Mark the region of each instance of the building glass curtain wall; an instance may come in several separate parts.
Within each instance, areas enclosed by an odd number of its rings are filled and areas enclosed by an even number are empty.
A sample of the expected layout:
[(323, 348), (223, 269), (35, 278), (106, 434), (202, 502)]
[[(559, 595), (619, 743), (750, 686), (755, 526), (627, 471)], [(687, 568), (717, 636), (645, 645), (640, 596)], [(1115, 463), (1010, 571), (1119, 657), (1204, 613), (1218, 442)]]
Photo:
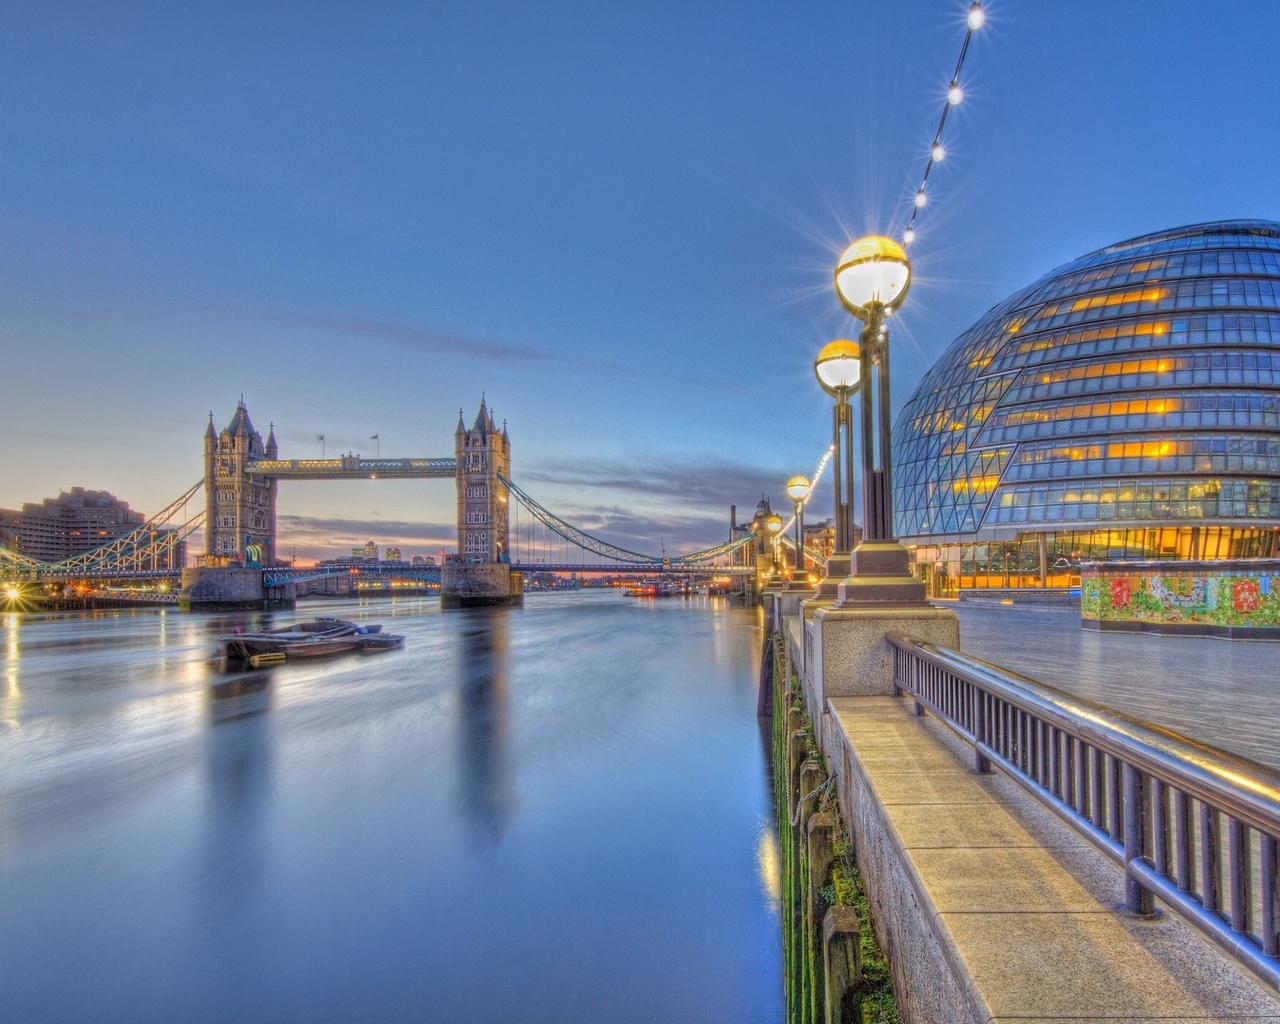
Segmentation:
[(1183, 227), (1108, 246), (1057, 269), (992, 309), (949, 347), (910, 397), (893, 430), (895, 526), (899, 537), (915, 548), (916, 568), (939, 597), (969, 587), (1067, 586), (1076, 583), (1081, 560), (1276, 557), (1280, 546), (1280, 223), (1229, 221)]

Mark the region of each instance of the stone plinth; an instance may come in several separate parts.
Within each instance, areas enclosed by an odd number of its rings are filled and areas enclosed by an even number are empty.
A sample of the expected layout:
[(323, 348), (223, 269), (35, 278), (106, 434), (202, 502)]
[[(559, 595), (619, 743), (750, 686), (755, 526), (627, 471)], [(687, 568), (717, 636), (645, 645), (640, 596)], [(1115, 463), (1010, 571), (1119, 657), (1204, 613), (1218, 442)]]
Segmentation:
[(785, 619), (800, 614), (802, 602), (812, 599), (815, 595), (813, 590), (797, 587), (780, 590), (777, 598), (781, 607), (781, 614)]
[(441, 570), (441, 608), (486, 607), (523, 604), (523, 578), (521, 573), (513, 571), (506, 563), (477, 563), (445, 562)]
[(813, 708), (825, 711), (828, 697), (890, 695), (893, 691), (893, 649), (885, 637), (889, 632), (897, 632), (951, 649), (959, 649), (959, 623), (954, 611), (923, 604), (911, 606), (874, 606), (866, 608), (840, 608), (822, 604), (815, 609), (812, 625), (812, 663), (805, 666), (805, 674), (812, 689)]
[(865, 541), (852, 552), (850, 560), (850, 575), (838, 584), (835, 607), (857, 607), (879, 605), (920, 605), (925, 603), (925, 585), (910, 573), (909, 552), (895, 541)]
[(266, 602), (262, 570), (258, 568), (228, 567), (197, 567), (182, 570), (179, 606), (185, 610), (233, 610), (265, 607)]

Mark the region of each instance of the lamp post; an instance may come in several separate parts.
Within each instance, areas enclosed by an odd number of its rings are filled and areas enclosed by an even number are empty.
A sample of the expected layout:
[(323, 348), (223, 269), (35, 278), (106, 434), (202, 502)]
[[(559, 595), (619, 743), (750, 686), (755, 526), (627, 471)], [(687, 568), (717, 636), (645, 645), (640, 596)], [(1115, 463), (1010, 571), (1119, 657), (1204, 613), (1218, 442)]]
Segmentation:
[(833, 424), (834, 550), (826, 565), (826, 578), (820, 586), (818, 596), (822, 598), (834, 598), (839, 580), (848, 574), (849, 556), (853, 540), (852, 502), (854, 489), (853, 473), (852, 412), (849, 399), (862, 382), (863, 363), (860, 345), (850, 340), (840, 339), (829, 343), (819, 352), (814, 365), (815, 374), (824, 391), (835, 398)]
[(771, 541), (772, 566), (771, 573), (776, 572), (780, 573), (778, 550), (778, 539), (784, 525), (781, 516), (775, 513), (769, 516), (766, 521), (766, 527), (769, 533)]
[(804, 556), (803, 506), (811, 491), (811, 485), (806, 477), (798, 475), (791, 477), (786, 486), (786, 493), (792, 500), (795, 506), (796, 538), (796, 548), (795, 571), (793, 578), (802, 577), (805, 571)]
[(909, 574), (909, 556), (894, 537), (892, 495), (889, 351), (887, 321), (906, 296), (911, 280), (911, 264), (899, 243), (882, 236), (871, 236), (854, 241), (840, 256), (834, 275), (836, 292), (844, 307), (862, 322), (859, 375), (863, 384), (861, 405), (864, 512), (863, 541), (851, 557), (852, 576), (838, 587), (839, 604), (924, 604), (924, 587)]

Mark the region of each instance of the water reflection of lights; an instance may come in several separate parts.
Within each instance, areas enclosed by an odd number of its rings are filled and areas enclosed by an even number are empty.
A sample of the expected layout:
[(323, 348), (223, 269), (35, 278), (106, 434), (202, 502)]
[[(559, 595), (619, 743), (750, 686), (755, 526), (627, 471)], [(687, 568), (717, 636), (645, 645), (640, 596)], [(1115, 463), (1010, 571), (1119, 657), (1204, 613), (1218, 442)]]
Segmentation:
[(757, 869), (763, 890), (767, 896), (770, 910), (775, 913), (780, 912), (781, 880), (780, 849), (773, 829), (769, 823), (761, 823), (756, 851)]
[(19, 683), (19, 616), (13, 612), (4, 616), (2, 620), (5, 634), (4, 652), (5, 650), (4, 667), (5, 684), (3, 693), (0, 693), (0, 724), (12, 729), (18, 726), (17, 716), (21, 701), (22, 694)]

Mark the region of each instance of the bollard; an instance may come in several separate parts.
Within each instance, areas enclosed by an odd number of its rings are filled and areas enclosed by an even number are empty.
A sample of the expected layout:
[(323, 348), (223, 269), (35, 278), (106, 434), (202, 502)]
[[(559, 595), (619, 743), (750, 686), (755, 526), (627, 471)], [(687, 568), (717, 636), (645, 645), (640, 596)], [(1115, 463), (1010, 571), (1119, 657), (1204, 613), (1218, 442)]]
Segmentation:
[(811, 796), (825, 778), (825, 772), (820, 762), (811, 758), (800, 764), (797, 792), (797, 810), (793, 811), (792, 820), (797, 823), (790, 829), (798, 860), (796, 899), (792, 912), (797, 948), (800, 954), (799, 983), (796, 1002), (802, 1009), (801, 1021), (813, 1021), (813, 1017), (803, 1012), (814, 1003), (816, 978), (809, 968), (811, 956), (816, 958), (817, 950), (812, 941), (812, 932), (807, 925), (810, 917), (808, 908), (818, 883), (808, 871), (808, 859), (806, 849), (806, 819), (812, 810), (809, 806)]
[(788, 735), (800, 731), (804, 731), (805, 725), (805, 718), (803, 710), (797, 707), (790, 707), (787, 712), (787, 720), (786, 722)]
[(858, 984), (860, 977), (860, 934), (856, 911), (851, 907), (838, 906), (828, 909), (822, 924), (822, 939), (825, 982), (825, 1024), (849, 1024), (856, 1019), (857, 1010), (848, 1016), (844, 1014), (844, 1001), (849, 990)]
[[(802, 801), (812, 793), (826, 778), (825, 768), (820, 761), (813, 759), (808, 759), (800, 767), (800, 776), (798, 796)], [(803, 813), (801, 819), (802, 823), (804, 819)]]
[(816, 879), (819, 887), (826, 883), (834, 857), (833, 843), (835, 834), (835, 821), (832, 815), (825, 812), (818, 812), (810, 815), (807, 825), (808, 841), (808, 865), (811, 878)]
[(787, 746), (787, 767), (786, 782), (788, 789), (788, 811), (794, 815), (796, 804), (797, 789), (799, 782), (801, 764), (805, 761), (808, 755), (808, 734), (802, 730), (790, 733)]
[[(835, 831), (835, 820), (830, 814), (819, 811), (810, 815), (806, 824), (807, 840), (807, 865), (809, 882), (805, 924), (807, 941), (816, 952), (822, 945), (821, 889), (827, 882), (834, 857), (833, 842)], [(811, 1020), (816, 1021), (823, 1019), (826, 986), (820, 983), (811, 990)]]

